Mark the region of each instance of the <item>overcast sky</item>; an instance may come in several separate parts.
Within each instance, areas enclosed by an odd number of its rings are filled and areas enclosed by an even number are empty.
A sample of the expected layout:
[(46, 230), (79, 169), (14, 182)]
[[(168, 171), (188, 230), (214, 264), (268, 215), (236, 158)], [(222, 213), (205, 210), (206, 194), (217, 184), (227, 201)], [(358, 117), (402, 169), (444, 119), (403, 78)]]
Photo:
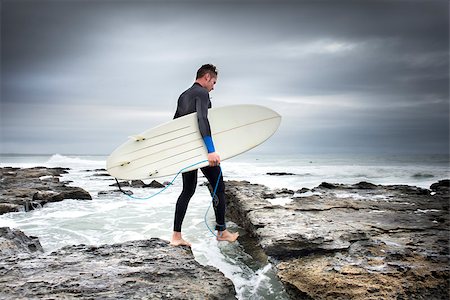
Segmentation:
[(449, 5), (447, 1), (240, 1), (37, 1), (1, 0), (1, 153), (108, 154), (129, 136), (172, 119), (179, 94), (192, 84), (198, 67), (207, 62), (218, 66), (219, 76), (216, 88), (211, 94), (213, 107), (249, 103), (265, 105), (279, 112), (283, 118), (278, 132), (255, 151), (277, 153), (449, 153)]

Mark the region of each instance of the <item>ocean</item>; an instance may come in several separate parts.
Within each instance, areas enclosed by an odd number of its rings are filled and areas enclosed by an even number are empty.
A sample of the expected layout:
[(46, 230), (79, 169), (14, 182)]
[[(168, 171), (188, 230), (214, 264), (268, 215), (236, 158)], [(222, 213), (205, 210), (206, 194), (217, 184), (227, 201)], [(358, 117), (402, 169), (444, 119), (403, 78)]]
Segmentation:
[[(115, 182), (107, 177), (97, 175), (104, 172), (96, 170), (105, 168), (106, 156), (48, 155), (4, 155), (0, 156), (0, 166), (27, 167), (39, 166), (52, 167), (67, 167), (71, 169), (61, 180), (71, 181), (70, 185), (82, 187), (92, 195), (94, 201), (65, 200), (61, 202), (47, 204), (43, 208), (28, 212), (19, 212), (0, 215), (0, 227), (7, 226), (20, 229), (29, 235), (38, 236), (45, 252), (50, 252), (63, 246), (75, 244), (90, 244), (94, 245), (118, 243), (133, 240), (157, 237), (170, 241), (175, 204), (182, 187), (181, 178), (177, 178), (172, 186), (156, 197), (146, 200), (131, 199), (122, 194), (97, 195), (101, 191), (116, 189), (108, 185)], [(287, 155), (283, 156), (256, 154), (250, 152), (221, 163), (225, 180), (243, 180), (266, 185), (271, 188), (286, 188), (296, 191), (304, 187), (313, 188), (322, 182), (354, 184), (363, 180), (376, 184), (404, 184), (428, 188), (433, 183), (450, 177), (450, 161), (447, 155), (335, 155), (315, 154)], [(227, 223), (231, 231), (238, 230), (241, 235), (239, 242), (231, 244), (216, 241), (206, 225), (213, 228), (214, 222), (213, 210), (207, 211), (211, 200), (206, 186), (198, 186), (196, 193), (191, 200), (183, 225), (183, 237), (193, 244), (192, 250), (197, 261), (202, 264), (216, 267), (232, 280), (236, 289), (238, 299), (289, 299), (276, 278), (272, 265), (264, 259), (256, 259), (247, 252), (251, 241), (240, 227), (231, 222)], [(127, 188), (139, 197), (145, 197), (159, 191), (159, 189)], [(268, 175), (269, 172), (286, 172), (294, 175), (277, 176)], [(287, 198), (275, 200), (280, 204), (290, 202)], [(206, 181), (199, 171), (199, 185)], [(158, 182), (171, 181), (172, 177), (158, 179)]]

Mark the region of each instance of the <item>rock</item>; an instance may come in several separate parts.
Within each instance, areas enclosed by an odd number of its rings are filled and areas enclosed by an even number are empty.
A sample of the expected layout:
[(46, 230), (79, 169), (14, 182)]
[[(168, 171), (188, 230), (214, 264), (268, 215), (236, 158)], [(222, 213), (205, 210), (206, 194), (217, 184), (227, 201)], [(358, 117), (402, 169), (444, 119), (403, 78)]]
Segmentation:
[(269, 172), (267, 173), (266, 174), (266, 175), (277, 176), (288, 176), (295, 175), (297, 174), (285, 172)]
[(155, 180), (153, 180), (150, 184), (146, 185), (145, 186), (145, 187), (156, 188), (164, 188), (165, 186), (157, 181)]
[(64, 199), (61, 193), (59, 193), (52, 191), (38, 191), (33, 195), (32, 200), (40, 200), (48, 202), (51, 202), (60, 201)]
[(43, 167), (25, 168), (16, 168), (6, 167), (0, 169), (0, 214), (9, 212), (25, 210), (26, 211), (42, 206), (49, 202), (55, 202), (67, 199), (92, 200), (89, 193), (83, 189), (78, 187), (67, 186), (68, 181), (60, 182), (59, 177), (63, 174), (67, 173), (68, 168), (47, 168)]
[[(123, 187), (143, 188), (162, 188), (166, 186), (162, 184), (155, 180), (153, 180), (150, 184), (146, 184), (141, 180), (132, 180), (131, 183), (126, 181), (122, 182), (120, 182), (120, 186)], [(117, 183), (115, 183), (108, 186), (118, 187)]]
[(94, 246), (80, 245), (64, 247), (51, 253), (43, 255), (11, 256), (4, 258), (0, 261), (0, 299), (25, 299), (29, 298), (62, 299), (72, 298), (83, 299), (235, 299), (235, 290), (231, 281), (216, 269), (210, 266), (202, 266), (195, 260), (191, 250), (187, 248), (170, 246), (168, 242), (157, 238), (148, 240), (134, 241), (111, 245)]
[(86, 172), (106, 172), (108, 171), (104, 168), (100, 168), (98, 169), (92, 169), (94, 170), (90, 169), (84, 170)]
[(437, 182), (432, 184), (430, 187), (431, 190), (435, 192), (446, 194), (450, 193), (450, 180), (446, 179), (448, 180), (441, 180)]
[(132, 180), (130, 184), (131, 187), (139, 188), (143, 188), (145, 185), (145, 183), (141, 180)]
[(92, 200), (92, 198), (90, 194), (88, 192), (81, 188), (77, 187), (66, 187), (59, 193), (62, 195), (63, 199), (69, 199), (88, 200)]
[(17, 229), (11, 229), (8, 227), (0, 227), (0, 257), (8, 256), (23, 253), (43, 252), (44, 251), (37, 237), (30, 237), (26, 235), (21, 231)]
[(278, 197), (289, 197), (294, 195), (296, 193), (292, 190), (288, 190), (290, 189), (282, 188), (284, 189), (277, 189), (273, 191), (268, 192), (264, 191), (261, 193), (261, 197), (264, 199), (275, 199)]
[(371, 183), (367, 182), (360, 182), (352, 186), (355, 188), (358, 189), (376, 189), (377, 187), (378, 186)]
[(113, 195), (119, 194), (123, 194), (122, 191), (129, 195), (133, 195), (133, 192), (130, 190), (110, 190), (106, 191), (100, 191), (98, 192), (98, 196)]
[[(129, 182), (127, 181), (122, 181), (124, 182), (119, 182), (121, 188), (122, 187), (129, 187), (131, 186)], [(116, 183), (112, 184), (108, 185), (110, 186), (113, 187), (117, 187), (120, 186)]]
[(96, 173), (91, 176), (98, 177), (112, 177), (107, 173)]
[(431, 174), (424, 173), (418, 172), (420, 173), (417, 173), (411, 176), (411, 177), (417, 179), (428, 178), (432, 178), (435, 176)]
[(321, 192), (305, 197), (293, 197), (291, 202), (283, 206), (273, 205), (262, 196), (275, 193), (265, 186), (233, 181), (227, 181), (228, 217), (248, 231), (257, 241), (277, 269), (277, 274), (293, 299), (449, 299), (449, 238), (450, 230), (448, 193), (431, 195), (429, 190), (403, 185), (382, 186), (364, 182), (353, 185), (323, 183), (313, 190)]
[(275, 199), (276, 197), (275, 193), (269, 193), (263, 192), (262, 194), (261, 192), (261, 197), (264, 199)]
[(301, 188), (301, 189), (296, 191), (296, 193), (301, 194), (305, 193), (310, 191), (310, 189), (306, 188)]
[(292, 190), (286, 189), (287, 188), (283, 188), (281, 189), (277, 189), (274, 191), (276, 195), (283, 197), (286, 197), (294, 195), (296, 193)]
[(12, 212), (16, 212), (20, 211), (23, 207), (19, 205), (15, 204), (7, 203), (0, 203), (0, 215), (6, 213)]
[(76, 187), (65, 187), (65, 189), (59, 192), (51, 191), (37, 191), (34, 195), (33, 193), (32, 201), (26, 201), (24, 205), (26, 211), (34, 210), (36, 206), (37, 207), (41, 207), (45, 204), (49, 202), (56, 202), (61, 201), (65, 199), (92, 200), (91, 195), (86, 191), (80, 188)]
[[(122, 187), (128, 187), (141, 188), (145, 187), (146, 184), (141, 180), (134, 180), (130, 181), (125, 181), (119, 182), (121, 188)], [(112, 184), (108, 185), (110, 186), (113, 187), (117, 187), (120, 186), (116, 183)]]
[(329, 183), (325, 182), (322, 182), (318, 187), (318, 188), (331, 189), (335, 189), (336, 187), (336, 185)]

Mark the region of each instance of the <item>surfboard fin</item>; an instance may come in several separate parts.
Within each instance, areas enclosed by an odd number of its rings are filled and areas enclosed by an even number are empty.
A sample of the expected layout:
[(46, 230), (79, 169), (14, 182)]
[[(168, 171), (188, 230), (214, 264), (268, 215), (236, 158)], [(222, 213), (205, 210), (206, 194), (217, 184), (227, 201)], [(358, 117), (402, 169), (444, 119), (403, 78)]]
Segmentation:
[(134, 140), (137, 141), (137, 142), (146, 140), (147, 139), (143, 136), (141, 135), (131, 135), (133, 136), (129, 136), (129, 138)]

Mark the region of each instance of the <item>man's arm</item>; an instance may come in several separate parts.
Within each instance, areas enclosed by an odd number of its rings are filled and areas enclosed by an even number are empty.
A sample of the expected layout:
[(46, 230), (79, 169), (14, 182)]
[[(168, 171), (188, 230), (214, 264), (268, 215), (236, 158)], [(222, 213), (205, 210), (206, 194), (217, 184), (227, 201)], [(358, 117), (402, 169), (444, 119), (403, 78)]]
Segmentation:
[(210, 126), (208, 118), (208, 111), (209, 99), (207, 94), (201, 95), (195, 97), (196, 103), (196, 108), (199, 128), (201, 135), (203, 139), (208, 152), (208, 159), (210, 166), (220, 165), (220, 159), (219, 155), (215, 151), (215, 149), (212, 137), (211, 132)]

